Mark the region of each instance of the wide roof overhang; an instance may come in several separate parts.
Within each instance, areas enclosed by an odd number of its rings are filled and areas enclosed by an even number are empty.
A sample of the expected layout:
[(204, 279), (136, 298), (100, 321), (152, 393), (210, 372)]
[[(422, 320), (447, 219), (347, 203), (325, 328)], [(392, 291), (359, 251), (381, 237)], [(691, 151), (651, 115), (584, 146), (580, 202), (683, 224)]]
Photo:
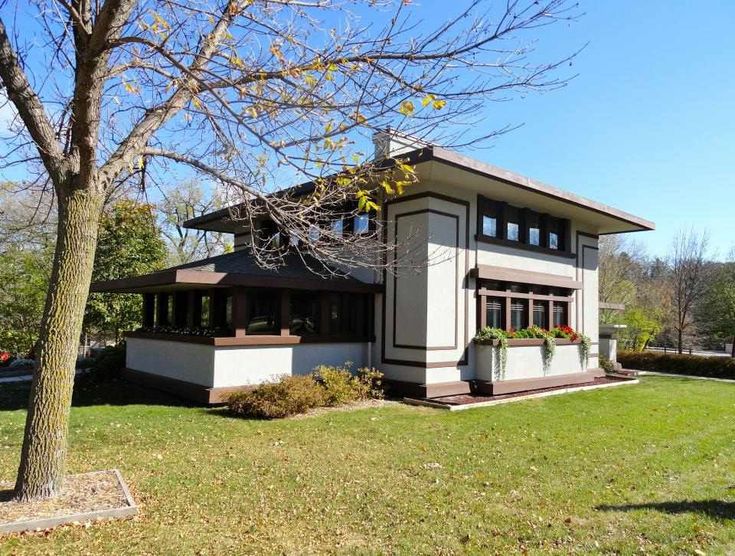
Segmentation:
[[(653, 222), (618, 209), (586, 198), (502, 168), (470, 158), (455, 152), (435, 146), (429, 146), (400, 155), (401, 159), (417, 166), (419, 178), (455, 186), (459, 183), (493, 199), (571, 219), (600, 234), (610, 234), (652, 230), (656, 228)], [(213, 231), (234, 233), (242, 224), (231, 219), (229, 207), (185, 221), (184, 227)], [(314, 191), (314, 182), (307, 182), (276, 193), (299, 196)], [(386, 160), (382, 167), (389, 168), (392, 164), (392, 160)]]
[(90, 292), (141, 293), (150, 293), (191, 289), (201, 289), (231, 287), (267, 288), (365, 293), (382, 291), (382, 285), (364, 282), (349, 276), (334, 274), (322, 276), (311, 271), (304, 265), (300, 265), (293, 260), (288, 260), (283, 267), (275, 269), (259, 268), (246, 251), (235, 252), (144, 275), (127, 278), (94, 282), (90, 287)]

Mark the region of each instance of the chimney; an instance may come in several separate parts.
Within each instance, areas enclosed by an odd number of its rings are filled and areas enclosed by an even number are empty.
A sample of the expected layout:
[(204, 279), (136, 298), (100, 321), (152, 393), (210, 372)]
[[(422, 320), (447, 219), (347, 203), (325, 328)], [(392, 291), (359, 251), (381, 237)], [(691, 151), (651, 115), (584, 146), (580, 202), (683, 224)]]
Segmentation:
[(419, 149), (430, 146), (427, 142), (412, 136), (387, 128), (387, 129), (375, 132), (373, 135), (374, 153), (374, 159), (377, 160), (394, 157)]

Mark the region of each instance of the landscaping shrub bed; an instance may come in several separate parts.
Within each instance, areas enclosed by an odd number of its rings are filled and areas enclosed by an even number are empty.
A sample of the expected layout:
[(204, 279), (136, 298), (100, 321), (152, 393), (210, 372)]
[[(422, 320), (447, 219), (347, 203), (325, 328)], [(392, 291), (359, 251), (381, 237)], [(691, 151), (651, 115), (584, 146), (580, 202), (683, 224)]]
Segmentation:
[(303, 413), (318, 407), (332, 407), (369, 399), (383, 399), (382, 373), (374, 369), (363, 368), (353, 373), (348, 363), (344, 367), (318, 366), (312, 374), (303, 376), (285, 376), (276, 381), (262, 384), (249, 391), (233, 394), (228, 401), (228, 407), (231, 413), (238, 416), (265, 419), (275, 419)]
[(651, 352), (640, 352), (622, 351), (617, 353), (617, 360), (626, 369), (652, 371), (676, 374), (699, 376), (714, 378), (735, 379), (735, 359), (727, 357), (711, 357), (691, 355), (666, 354)]

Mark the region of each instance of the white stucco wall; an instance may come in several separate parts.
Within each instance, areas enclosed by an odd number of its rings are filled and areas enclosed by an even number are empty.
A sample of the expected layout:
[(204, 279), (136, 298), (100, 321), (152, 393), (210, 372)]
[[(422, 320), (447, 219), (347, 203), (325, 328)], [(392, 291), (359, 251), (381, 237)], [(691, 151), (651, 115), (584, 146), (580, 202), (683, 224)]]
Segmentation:
[(355, 369), (369, 365), (368, 343), (334, 343), (269, 346), (220, 347), (182, 342), (134, 338), (127, 338), (126, 366), (130, 369), (210, 387), (228, 387), (258, 384), (282, 375), (307, 374), (320, 364), (333, 365), (342, 365), (347, 362), (352, 362)]
[(477, 361), (477, 379), (494, 382), (508, 380), (535, 378), (584, 372), (587, 368), (582, 359), (579, 345), (559, 345), (555, 347), (554, 355), (548, 368), (543, 369), (543, 346), (508, 346), (505, 373), (499, 376), (500, 370), (498, 359), (500, 355), (499, 349), (484, 345), (475, 346)]
[(284, 375), (307, 374), (320, 364), (333, 365), (341, 365), (348, 361), (353, 363), (354, 369), (368, 365), (368, 343), (326, 343), (324, 344), (303, 344), (292, 346), (226, 347), (217, 347), (214, 356), (214, 387), (226, 387), (257, 384)]
[(126, 341), (126, 367), (131, 369), (210, 387), (214, 385), (214, 347), (208, 345), (160, 340), (136, 338), (129, 337)]
[[(432, 384), (477, 378), (476, 350), (472, 340), (477, 327), (476, 281), (464, 272), (481, 264), (566, 277), (581, 282), (584, 287), (575, 293), (569, 315), (570, 325), (590, 337), (592, 344), (586, 368), (598, 368), (598, 280), (597, 239), (594, 226), (571, 218), (571, 250), (577, 256), (569, 257), (477, 241), (477, 194), (497, 199), (497, 193), (484, 181), (481, 188), (475, 184), (450, 182), (435, 169), (423, 170), (420, 183), (413, 187), (408, 198), (388, 205), (387, 213), (389, 242), (397, 232), (398, 243), (409, 236), (407, 223), (413, 222), (412, 237), (426, 237), (427, 251), (434, 246), (455, 243), (454, 253), (450, 253), (462, 269), (458, 286), (448, 264), (443, 262), (421, 274), (398, 277), (396, 289), (389, 273), (385, 286), (385, 334), (381, 335), (381, 313), (376, 310), (376, 355), (381, 354), (376, 364), (390, 379)], [(529, 378), (545, 376), (542, 366), (530, 354), (535, 348), (520, 348), (508, 362), (509, 376)], [(576, 355), (566, 356), (565, 351), (577, 353), (575, 346), (558, 346), (558, 360), (546, 374), (583, 371)], [(441, 345), (457, 327), (457, 348), (444, 350)], [(456, 220), (432, 213), (427, 210), (458, 215), (461, 238), (456, 242)], [(516, 206), (527, 206), (519, 192), (519, 197), (507, 201)], [(448, 199), (430, 197), (410, 198), (425, 193), (437, 194)], [(556, 212), (545, 206), (529, 206), (533, 210)], [(407, 361), (428, 363), (424, 366), (400, 364)], [(425, 349), (399, 347), (410, 343)], [(395, 288), (399, 294), (393, 309)], [(394, 322), (397, 329), (394, 342), (393, 330)], [(448, 365), (433, 367), (442, 361)]]

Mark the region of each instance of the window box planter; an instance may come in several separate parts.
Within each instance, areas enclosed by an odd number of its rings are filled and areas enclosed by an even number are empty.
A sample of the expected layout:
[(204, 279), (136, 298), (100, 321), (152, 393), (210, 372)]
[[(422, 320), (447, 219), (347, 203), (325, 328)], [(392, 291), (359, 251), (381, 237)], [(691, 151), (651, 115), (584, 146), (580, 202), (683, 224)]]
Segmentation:
[(544, 369), (544, 339), (509, 339), (504, 373), (502, 370), (499, 359), (501, 355), (501, 349), (497, 340), (490, 344), (475, 344), (476, 366), (476, 376), (479, 381), (493, 383), (529, 379), (536, 379), (553, 376), (582, 373), (586, 372), (588, 365), (582, 360), (579, 341), (573, 342), (569, 340), (558, 338), (556, 342), (554, 355), (548, 367)]

